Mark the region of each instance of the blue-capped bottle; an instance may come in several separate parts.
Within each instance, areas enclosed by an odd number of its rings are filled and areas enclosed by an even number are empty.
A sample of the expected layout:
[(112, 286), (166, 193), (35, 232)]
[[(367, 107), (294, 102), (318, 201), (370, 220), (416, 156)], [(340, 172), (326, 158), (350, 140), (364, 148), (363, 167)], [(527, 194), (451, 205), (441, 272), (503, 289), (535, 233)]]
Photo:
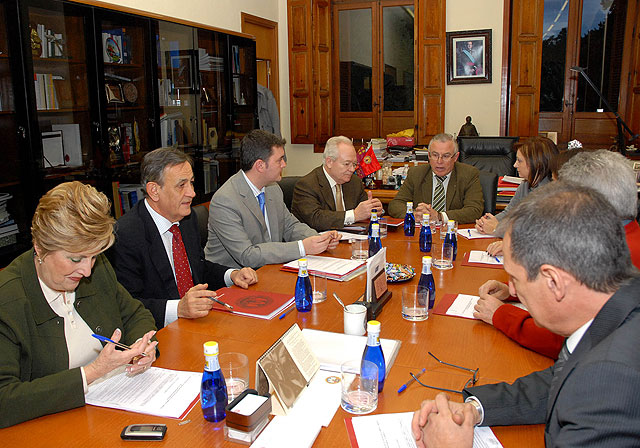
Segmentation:
[(218, 358), (219, 350), (218, 343), (214, 341), (204, 343), (205, 366), (202, 378), (200, 398), (204, 418), (208, 421), (214, 422), (218, 422), (224, 419), (226, 415), (225, 409), (228, 403), (226, 383), (219, 364)]
[(371, 237), (372, 231), (372, 227), (374, 223), (379, 223), (378, 220), (377, 210), (376, 209), (372, 209), (371, 212), (370, 222), (368, 228), (368, 236)]
[(308, 273), (308, 264), (307, 259), (303, 258), (298, 260), (299, 272), (295, 288), (295, 302), (297, 311), (302, 312), (307, 312), (311, 310), (313, 302), (313, 291)]
[(430, 252), (432, 247), (432, 234), (430, 226), (429, 217), (430, 217), (428, 213), (424, 213), (423, 216), (419, 238), (419, 247), (422, 252)]
[(448, 220), (447, 225), (447, 232), (445, 238), (444, 243), (451, 243), (453, 251), (452, 261), (456, 261), (457, 249), (457, 236), (455, 230), (454, 231), (455, 221), (453, 220)]
[(432, 256), (422, 256), (422, 272), (418, 284), (418, 292), (421, 293), (427, 291), (429, 295), (428, 308), (430, 310), (432, 309), (435, 303), (436, 292), (434, 278), (431, 270), (432, 262)]
[(415, 236), (415, 219), (413, 213), (413, 202), (406, 202), (406, 214), (404, 220), (404, 232), (405, 236)]
[(369, 238), (369, 242), (368, 257), (374, 256), (382, 247), (381, 239), (379, 235), (379, 223), (374, 223), (372, 226), (372, 232)]
[(381, 326), (380, 321), (372, 320), (367, 323), (367, 343), (363, 355), (363, 360), (373, 362), (378, 368), (378, 393), (382, 392), (386, 374), (386, 365), (383, 352), (380, 343), (380, 332)]

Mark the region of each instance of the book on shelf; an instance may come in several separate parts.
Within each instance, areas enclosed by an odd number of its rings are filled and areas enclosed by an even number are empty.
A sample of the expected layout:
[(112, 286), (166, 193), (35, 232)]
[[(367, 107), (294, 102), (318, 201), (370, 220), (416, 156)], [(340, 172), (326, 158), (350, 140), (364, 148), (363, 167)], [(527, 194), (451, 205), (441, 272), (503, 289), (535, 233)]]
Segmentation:
[(144, 198), (144, 193), (143, 186), (139, 184), (120, 184), (118, 189), (118, 193), (120, 198), (120, 203), (122, 208), (122, 212), (125, 213), (131, 209), (136, 203)]
[(64, 41), (62, 33), (57, 33), (53, 30), (48, 28), (43, 24), (36, 24), (36, 31), (41, 42), (41, 52), (38, 56), (41, 58), (59, 58), (64, 56)]
[(74, 167), (83, 165), (80, 132), (79, 124), (75, 123), (71, 124), (55, 124), (51, 126), (52, 131), (61, 131), (62, 133), (63, 157), (65, 165)]
[(34, 76), (34, 82), (36, 98), (36, 105), (38, 110), (46, 110), (59, 109), (60, 106), (56, 89), (57, 84), (56, 81), (63, 80), (62, 76), (55, 75), (48, 73), (36, 73)]

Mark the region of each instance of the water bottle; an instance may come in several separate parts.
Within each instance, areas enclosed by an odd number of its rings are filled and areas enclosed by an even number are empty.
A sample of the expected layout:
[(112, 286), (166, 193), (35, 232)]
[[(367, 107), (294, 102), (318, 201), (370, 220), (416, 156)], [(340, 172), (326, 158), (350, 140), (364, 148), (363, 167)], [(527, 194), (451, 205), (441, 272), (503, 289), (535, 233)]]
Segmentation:
[(414, 236), (415, 232), (415, 219), (413, 213), (413, 202), (406, 202), (406, 214), (404, 220), (404, 232), (405, 236)]
[(370, 222), (368, 228), (368, 234), (369, 238), (371, 237), (372, 233), (372, 227), (375, 222), (377, 225), (378, 221), (377, 210), (372, 208)]
[(311, 310), (313, 299), (313, 289), (309, 278), (307, 265), (307, 259), (302, 258), (298, 260), (299, 272), (295, 288), (295, 299), (296, 309), (300, 312), (307, 312)]
[(202, 378), (200, 398), (204, 418), (208, 421), (214, 422), (218, 422), (224, 419), (226, 415), (225, 409), (228, 400), (227, 391), (225, 380), (219, 365), (218, 356), (219, 352), (218, 343), (214, 341), (204, 343), (205, 366)]
[(431, 271), (432, 260), (432, 256), (422, 256), (422, 272), (419, 280), (418, 287), (418, 292), (421, 293), (428, 291), (429, 297), (428, 309), (430, 310), (434, 307), (436, 293), (435, 290), (435, 284), (433, 275)]
[(386, 372), (386, 365), (383, 353), (380, 344), (380, 329), (381, 325), (379, 321), (372, 320), (367, 323), (367, 343), (363, 355), (363, 360), (373, 362), (378, 368), (378, 393), (382, 392), (384, 384)]
[(369, 241), (368, 257), (372, 257), (374, 255), (382, 248), (381, 240), (379, 234), (379, 224), (375, 222), (372, 226), (372, 232)]
[(432, 245), (432, 235), (430, 226), (429, 215), (428, 213), (424, 213), (423, 216), (420, 233), (419, 240), (419, 247), (422, 252), (430, 252)]
[(448, 220), (447, 227), (447, 233), (444, 240), (444, 243), (451, 243), (453, 252), (453, 256), (452, 261), (456, 261), (457, 249), (457, 236), (454, 230), (454, 220)]

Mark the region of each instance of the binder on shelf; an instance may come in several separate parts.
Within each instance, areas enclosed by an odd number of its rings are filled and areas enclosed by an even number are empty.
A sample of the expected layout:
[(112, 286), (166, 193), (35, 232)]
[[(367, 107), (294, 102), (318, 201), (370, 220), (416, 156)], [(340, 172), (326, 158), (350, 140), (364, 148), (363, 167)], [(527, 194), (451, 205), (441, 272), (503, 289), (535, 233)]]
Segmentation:
[(75, 124), (65, 124), (53, 125), (51, 126), (53, 131), (62, 131), (63, 156), (65, 165), (74, 167), (83, 165), (81, 144), (79, 124), (73, 123)]
[(43, 160), (44, 168), (56, 167), (64, 165), (64, 155), (62, 133), (61, 129), (56, 131), (46, 132), (41, 132), (43, 152)]

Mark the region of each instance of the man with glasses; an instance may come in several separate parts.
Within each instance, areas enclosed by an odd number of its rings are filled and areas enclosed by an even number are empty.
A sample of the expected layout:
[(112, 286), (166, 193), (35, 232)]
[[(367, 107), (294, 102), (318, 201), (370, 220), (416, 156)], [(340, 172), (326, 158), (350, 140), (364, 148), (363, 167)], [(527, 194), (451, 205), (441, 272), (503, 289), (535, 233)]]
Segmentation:
[(472, 447), (475, 425), (497, 426), (506, 425), (545, 424), (545, 446), (555, 446), (637, 446), (640, 435), (640, 353), (636, 347), (640, 336), (640, 277), (631, 263), (623, 226), (610, 202), (601, 194), (589, 188), (559, 181), (544, 186), (521, 202), (499, 226), (499, 231), (504, 231), (504, 267), (509, 276), (509, 290), (527, 306), (536, 324), (567, 338), (556, 363), (547, 369), (524, 376), (512, 384), (502, 383), (464, 388), (465, 403), (452, 402), (441, 392), (434, 401), (425, 401), (414, 415), (412, 429), (418, 447), (431, 446)]
[(401, 218), (406, 215), (406, 203), (410, 201), (414, 203), (416, 219), (421, 221), (423, 213), (429, 213), (432, 221), (437, 217), (439, 221), (446, 221), (450, 219), (463, 223), (473, 223), (482, 215), (484, 208), (484, 200), (480, 182), (478, 169), (470, 165), (457, 162), (459, 154), (457, 144), (451, 135), (443, 133), (433, 137), (429, 144), (429, 164), (410, 168), (406, 179), (395, 197), (389, 205), (389, 213), (392, 217)]
[(359, 177), (353, 174), (358, 167), (356, 151), (350, 139), (343, 136), (337, 136), (331, 138), (327, 141), (323, 155), (324, 164), (316, 168), (297, 182), (294, 191), (292, 206), (292, 213), (301, 221), (318, 231), (333, 229), (340, 229), (357, 221), (369, 219), (372, 209), (382, 211), (382, 205), (379, 199), (372, 198), (372, 192), (365, 192), (363, 184)]

